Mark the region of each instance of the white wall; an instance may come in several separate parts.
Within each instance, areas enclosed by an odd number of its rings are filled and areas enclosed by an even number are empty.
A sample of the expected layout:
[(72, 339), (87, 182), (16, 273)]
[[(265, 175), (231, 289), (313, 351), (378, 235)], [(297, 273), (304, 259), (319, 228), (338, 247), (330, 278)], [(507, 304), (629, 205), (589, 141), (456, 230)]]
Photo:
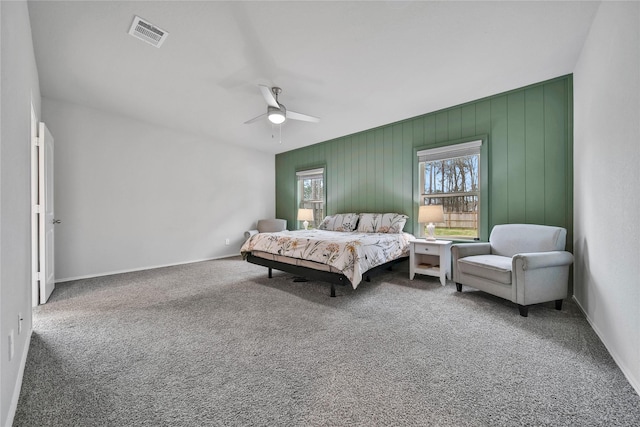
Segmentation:
[(636, 390), (640, 393), (640, 232), (638, 225), (640, 209), (640, 61), (640, 4), (635, 2), (602, 2), (574, 72), (574, 234), (575, 266), (574, 295), (592, 325)]
[[(0, 426), (11, 425), (17, 402), (32, 328), (31, 313), (31, 206), (30, 193), (31, 172), (30, 165), (31, 105), (33, 99), (36, 114), (40, 115), (40, 96), (38, 78), (31, 35), (30, 24), (26, 1), (11, 2), (1, 1), (0, 6), (1, 61), (0, 66), (1, 81), (0, 156), (0, 385)], [(13, 329), (15, 339), (14, 356), (9, 360), (8, 336)], [(18, 314), (24, 317), (22, 332), (18, 334)]]
[[(56, 280), (60, 281), (228, 256), (237, 255), (244, 240), (243, 232), (252, 227), (257, 219), (275, 216), (275, 156), (225, 145), (89, 108), (43, 97), (43, 117), (55, 138), (55, 216), (63, 222), (56, 228)], [(225, 238), (230, 238), (230, 246), (225, 245)]]

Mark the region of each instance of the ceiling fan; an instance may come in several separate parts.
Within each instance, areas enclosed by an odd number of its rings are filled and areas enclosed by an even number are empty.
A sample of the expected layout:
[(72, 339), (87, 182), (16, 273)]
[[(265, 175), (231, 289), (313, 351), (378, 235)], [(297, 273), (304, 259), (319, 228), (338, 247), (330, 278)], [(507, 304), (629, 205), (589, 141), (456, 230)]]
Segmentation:
[(270, 88), (264, 85), (258, 85), (267, 104), (267, 112), (249, 120), (243, 123), (250, 124), (255, 122), (266, 116), (271, 123), (276, 124), (282, 124), (287, 119), (297, 120), (317, 123), (321, 120), (316, 117), (288, 110), (278, 101), (278, 97), (282, 90), (280, 87), (274, 87)]

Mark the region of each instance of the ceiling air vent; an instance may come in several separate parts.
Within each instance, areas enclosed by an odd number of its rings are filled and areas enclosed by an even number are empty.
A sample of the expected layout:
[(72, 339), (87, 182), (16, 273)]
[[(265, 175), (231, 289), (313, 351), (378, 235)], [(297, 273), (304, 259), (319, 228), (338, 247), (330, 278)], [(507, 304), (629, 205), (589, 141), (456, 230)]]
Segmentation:
[(169, 33), (159, 28), (137, 16), (135, 16), (131, 27), (129, 31), (129, 34), (137, 38), (158, 48), (162, 45)]

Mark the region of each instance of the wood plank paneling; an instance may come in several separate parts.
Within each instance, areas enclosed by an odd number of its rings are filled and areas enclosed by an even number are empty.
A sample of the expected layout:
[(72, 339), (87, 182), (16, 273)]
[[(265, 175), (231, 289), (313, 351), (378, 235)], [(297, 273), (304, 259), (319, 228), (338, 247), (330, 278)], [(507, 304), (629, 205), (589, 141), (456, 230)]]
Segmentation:
[[(490, 229), (491, 209), (491, 190), (489, 184), (491, 175), (491, 171), (489, 167), (490, 157), (492, 151), (491, 132), (491, 100), (485, 100), (475, 103), (476, 117), (476, 135), (488, 135), (488, 142), (486, 151), (487, 155), (481, 156), (480, 188), (488, 189), (490, 190), (485, 192), (485, 197), (480, 202), (480, 234), (481, 238), (488, 238)], [(482, 172), (484, 169), (488, 173)]]
[(389, 209), (393, 210), (394, 205), (393, 184), (393, 169), (394, 163), (392, 154), (393, 152), (392, 148), (393, 144), (393, 126), (383, 127), (382, 171), (383, 171), (382, 178), (382, 187), (383, 201), (381, 211), (388, 211)]
[(507, 130), (508, 152), (507, 162), (508, 172), (508, 222), (513, 223), (525, 223), (526, 184), (525, 177), (526, 172), (525, 167), (525, 99), (523, 90), (508, 95), (507, 99), (508, 119)]
[(491, 99), (491, 146), (489, 162), (490, 173), (489, 185), (490, 191), (491, 215), (490, 220), (491, 224), (501, 224), (509, 222), (508, 213), (508, 196), (509, 192), (508, 169), (508, 119), (507, 96), (500, 96)]
[(392, 134), (388, 145), (389, 149), (385, 154), (390, 161), (393, 169), (389, 184), (389, 190), (391, 193), (391, 197), (389, 203), (389, 208), (397, 210), (399, 206), (403, 206), (403, 177), (402, 175), (403, 155), (394, 155), (394, 151), (402, 152), (404, 143), (403, 128), (403, 124), (397, 124), (392, 127)]
[(449, 132), (449, 127), (448, 120), (449, 116), (447, 111), (443, 111), (435, 114), (435, 142), (439, 143), (444, 142), (450, 140), (448, 130)]
[(344, 182), (341, 178), (349, 168), (349, 161), (352, 154), (346, 155), (348, 148), (344, 138), (338, 138), (340, 139), (334, 140), (336, 145), (334, 161), (330, 162), (327, 158), (327, 165), (330, 163), (336, 163), (337, 165), (334, 176), (329, 178), (334, 182), (334, 186), (339, 193), (336, 197), (332, 197), (328, 194), (329, 190), (327, 188), (327, 195), (333, 202), (327, 205), (327, 210), (332, 211), (343, 211), (345, 207), (346, 194), (348, 194), (348, 189), (345, 187)]
[(351, 189), (352, 193), (346, 197), (350, 197), (352, 201), (350, 209), (343, 212), (357, 212), (359, 208), (364, 202), (366, 195), (362, 194), (362, 184), (366, 179), (366, 157), (361, 155), (362, 152), (366, 151), (366, 137), (362, 134), (357, 134), (352, 138), (351, 142), (352, 164), (351, 162), (353, 180)]
[(375, 131), (367, 131), (367, 138), (366, 149), (367, 163), (365, 166), (367, 174), (367, 180), (365, 183), (364, 191), (366, 195), (365, 203), (363, 207), (365, 212), (374, 212), (376, 208), (375, 207), (376, 194), (375, 189), (376, 189), (375, 182), (376, 177), (375, 176), (376, 162), (375, 153), (376, 149), (375, 144)]
[(418, 134), (414, 134), (414, 147), (421, 146), (424, 140), (424, 145), (431, 145), (435, 144), (437, 140), (436, 131), (436, 116), (432, 114), (432, 115), (427, 116), (422, 120), (421, 120), (423, 132), (422, 135)]
[(474, 135), (480, 135), (485, 134), (489, 135), (490, 140), (491, 138), (491, 99), (485, 99), (487, 100), (480, 101), (474, 104), (476, 113), (476, 122), (475, 120), (476, 131)]
[(373, 205), (373, 212), (382, 212), (384, 209), (384, 189), (383, 185), (385, 164), (384, 153), (384, 128), (379, 128), (375, 130), (375, 156), (376, 160), (375, 165), (375, 189), (372, 198), (376, 201)]
[(525, 221), (529, 223), (544, 223), (545, 218), (544, 214), (545, 208), (545, 189), (544, 132), (544, 120), (543, 87), (540, 86), (525, 90), (525, 132), (526, 138), (525, 155), (526, 161), (525, 170), (525, 189), (526, 195), (525, 212), (526, 216)]
[(461, 117), (461, 108), (453, 108), (448, 111), (448, 140), (457, 140), (461, 138), (461, 134), (462, 132), (461, 128), (462, 124)]
[(464, 138), (474, 136), (479, 134), (476, 131), (476, 104), (469, 104), (471, 105), (466, 105), (461, 108), (461, 116), (460, 120), (461, 126), (461, 131), (460, 138)]
[(358, 184), (355, 188), (356, 193), (355, 194), (359, 199), (359, 204), (353, 207), (353, 212), (362, 212), (367, 210), (367, 205), (366, 205), (368, 197), (367, 190), (367, 180), (368, 176), (367, 169), (367, 156), (364, 154), (367, 152), (368, 134), (363, 133), (358, 135), (359, 143), (356, 150), (353, 154), (359, 158), (359, 180)]
[(343, 173), (341, 176), (343, 182), (344, 194), (341, 203), (342, 209), (336, 212), (341, 212), (350, 211), (352, 208), (353, 201), (346, 195), (353, 194), (353, 181), (354, 183), (353, 174), (354, 172), (352, 167), (353, 159), (353, 154), (352, 149), (353, 145), (352, 141), (353, 137), (350, 136), (342, 138), (344, 156), (346, 157), (343, 161)]
[[(414, 217), (413, 209), (414, 205), (413, 176), (413, 164), (414, 156), (413, 149), (416, 138), (415, 133), (416, 126), (410, 121), (407, 121), (402, 124), (402, 137), (403, 139), (401, 148), (402, 164), (402, 181), (400, 185), (402, 189), (402, 201), (399, 205), (399, 212), (407, 215), (410, 217)], [(404, 229), (413, 234), (414, 226), (413, 221), (408, 221)], [(423, 132), (423, 123), (421, 123), (420, 130), (420, 136)]]
[[(486, 240), (492, 226), (499, 223), (522, 222), (558, 225), (569, 228), (572, 223), (572, 143), (571, 122), (572, 118), (571, 75), (559, 78), (465, 104), (285, 153), (276, 155), (276, 214), (295, 225), (295, 170), (324, 163), (327, 168), (327, 213), (398, 211), (414, 217), (417, 210), (416, 148), (479, 135), (488, 135), (486, 155), (482, 160), (481, 187), (486, 190), (480, 206), (481, 224), (481, 239)], [(415, 218), (411, 218), (404, 229), (410, 233), (415, 229)]]
[(342, 182), (336, 179), (337, 176), (341, 176), (344, 164), (338, 160), (340, 151), (340, 144), (339, 140), (333, 140), (326, 143), (331, 147), (327, 150), (329, 158), (334, 158), (338, 161), (327, 163), (325, 177), (326, 199), (326, 210), (328, 207), (339, 208), (340, 202), (344, 193), (344, 189), (342, 187)]
[(545, 223), (553, 225), (565, 225), (566, 205), (568, 196), (566, 183), (567, 155), (566, 151), (567, 127), (567, 112), (566, 105), (561, 101), (567, 94), (565, 81), (555, 81), (545, 86), (544, 91), (545, 169)]

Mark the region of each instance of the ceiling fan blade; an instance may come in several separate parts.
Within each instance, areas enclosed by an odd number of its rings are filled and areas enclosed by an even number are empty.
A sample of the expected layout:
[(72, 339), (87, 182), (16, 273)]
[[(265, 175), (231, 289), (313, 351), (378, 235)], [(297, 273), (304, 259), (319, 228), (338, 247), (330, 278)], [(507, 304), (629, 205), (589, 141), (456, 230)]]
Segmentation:
[(289, 110), (287, 110), (286, 113), (286, 117), (290, 119), (317, 123), (321, 120), (317, 117), (316, 117), (300, 113)]
[(250, 124), (260, 120), (261, 119), (266, 116), (267, 113), (265, 113), (260, 115), (245, 122), (243, 123), (246, 124)]
[(267, 104), (272, 107), (279, 108), (279, 105), (274, 96), (271, 90), (272, 89), (267, 86), (263, 85), (258, 85)]

